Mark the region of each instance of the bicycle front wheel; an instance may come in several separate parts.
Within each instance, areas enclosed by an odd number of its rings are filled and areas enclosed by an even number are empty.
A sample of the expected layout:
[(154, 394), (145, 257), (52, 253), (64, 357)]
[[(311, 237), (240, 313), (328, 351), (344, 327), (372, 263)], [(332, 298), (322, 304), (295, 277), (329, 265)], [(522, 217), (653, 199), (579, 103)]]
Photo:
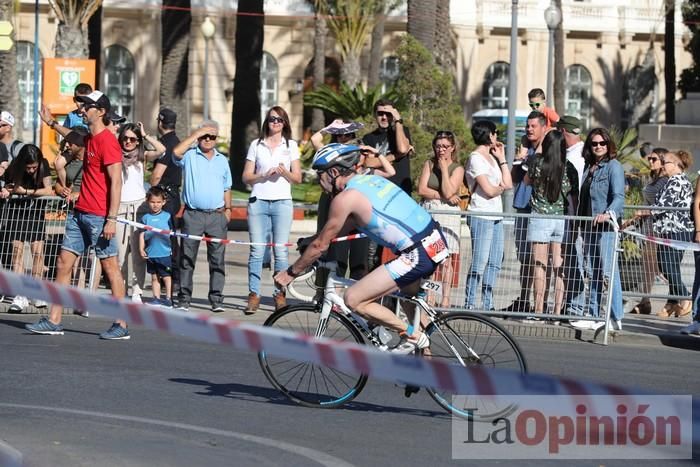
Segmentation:
[[(480, 365), (491, 368), (510, 369), (525, 373), (527, 369), (526, 360), (516, 341), (506, 329), (492, 320), (480, 315), (464, 312), (443, 314), (425, 330), (430, 338), (430, 352), (425, 358), (442, 359), (454, 364), (471, 365)], [(464, 418), (485, 421), (505, 416), (512, 412), (516, 407), (511, 404), (499, 404), (484, 397), (470, 397), (466, 394), (454, 399), (457, 394), (444, 390), (431, 388), (426, 390), (436, 402), (447, 411)]]
[[(260, 365), (263, 372), (272, 385), (293, 401), (307, 407), (333, 408), (338, 407), (352, 400), (360, 393), (367, 381), (367, 375), (346, 373), (339, 370), (314, 364), (271, 355), (262, 350), (258, 355)], [(314, 336), (319, 328), (321, 315), (319, 307), (309, 304), (302, 304), (284, 308), (269, 317), (263, 325)], [(337, 341), (364, 344), (364, 339), (361, 334), (347, 318), (337, 313), (331, 312), (322, 332), (322, 336)]]

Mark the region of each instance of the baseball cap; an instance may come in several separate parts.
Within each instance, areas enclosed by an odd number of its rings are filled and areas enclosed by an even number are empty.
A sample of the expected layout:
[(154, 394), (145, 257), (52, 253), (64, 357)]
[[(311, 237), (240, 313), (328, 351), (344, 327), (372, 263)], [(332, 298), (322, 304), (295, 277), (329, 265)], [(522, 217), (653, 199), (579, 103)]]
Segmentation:
[(126, 122), (127, 118), (118, 114), (113, 110), (110, 110), (107, 115), (109, 119), (112, 123), (119, 124)]
[(98, 90), (96, 90), (91, 93), (87, 95), (81, 96), (75, 96), (75, 100), (79, 102), (109, 111), (111, 109), (111, 105), (109, 100), (105, 94)]
[(172, 110), (164, 107), (160, 109), (157, 120), (165, 124), (176, 124), (177, 114)]
[(557, 127), (561, 129), (565, 129), (566, 131), (576, 135), (580, 134), (582, 125), (580, 120), (573, 116), (566, 115), (561, 117), (557, 123)]
[(354, 133), (363, 128), (365, 126), (361, 123), (357, 122), (344, 122), (341, 124), (337, 124), (334, 122), (327, 126), (322, 130), (327, 133), (333, 135), (342, 135)]
[(2, 111), (0, 114), (0, 121), (7, 124), (12, 127), (15, 125), (15, 120), (13, 116), (10, 112), (6, 111)]
[[(73, 130), (67, 134), (64, 139), (68, 143), (70, 143), (80, 147), (85, 147), (85, 141), (86, 131), (79, 131)], [(82, 127), (78, 127), (78, 128), (82, 130)]]

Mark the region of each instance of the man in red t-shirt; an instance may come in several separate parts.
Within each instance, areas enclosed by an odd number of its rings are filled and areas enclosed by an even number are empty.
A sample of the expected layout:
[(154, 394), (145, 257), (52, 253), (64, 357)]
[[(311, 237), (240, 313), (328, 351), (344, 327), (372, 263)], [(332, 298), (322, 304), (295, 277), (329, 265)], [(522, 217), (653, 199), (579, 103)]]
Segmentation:
[[(116, 137), (105, 128), (109, 122), (110, 101), (102, 92), (96, 90), (88, 95), (75, 97), (79, 107), (78, 111), (88, 125), (89, 133), (85, 140), (85, 153), (83, 161), (83, 172), (79, 198), (73, 211), (67, 218), (63, 244), (58, 260), (56, 283), (69, 285), (74, 264), (79, 256), (86, 253), (90, 247), (94, 247), (97, 258), (100, 259), (102, 269), (111, 286), (113, 297), (120, 299), (125, 296), (125, 285), (117, 260), (117, 247), (115, 238), (116, 226), (116, 217), (120, 203), (122, 182), (122, 152)], [(63, 310), (61, 305), (52, 305), (48, 318), (43, 316), (37, 323), (25, 325), (27, 329), (33, 333), (54, 335), (63, 335), (63, 326), (60, 324)], [(126, 322), (118, 319), (108, 330), (99, 336), (104, 339), (130, 339)], [(40, 114), (43, 121), (64, 136), (71, 130), (56, 123), (49, 109), (43, 106)]]

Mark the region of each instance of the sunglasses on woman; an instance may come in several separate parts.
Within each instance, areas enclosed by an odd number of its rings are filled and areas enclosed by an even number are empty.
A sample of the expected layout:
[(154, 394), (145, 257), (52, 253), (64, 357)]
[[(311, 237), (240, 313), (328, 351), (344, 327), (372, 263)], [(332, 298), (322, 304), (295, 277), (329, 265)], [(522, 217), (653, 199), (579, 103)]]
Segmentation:
[(202, 140), (215, 141), (218, 137), (217, 135), (207, 134), (203, 135), (198, 139)]
[(600, 146), (605, 147), (609, 146), (607, 141), (591, 141), (590, 145), (592, 146), (590, 147), (596, 147)]
[(271, 123), (284, 123), (284, 119), (280, 117), (274, 116), (272, 116), (268, 118), (268, 122)]
[(125, 143), (138, 143), (138, 141), (139, 141), (137, 137), (132, 137), (126, 136), (122, 138), (122, 142)]

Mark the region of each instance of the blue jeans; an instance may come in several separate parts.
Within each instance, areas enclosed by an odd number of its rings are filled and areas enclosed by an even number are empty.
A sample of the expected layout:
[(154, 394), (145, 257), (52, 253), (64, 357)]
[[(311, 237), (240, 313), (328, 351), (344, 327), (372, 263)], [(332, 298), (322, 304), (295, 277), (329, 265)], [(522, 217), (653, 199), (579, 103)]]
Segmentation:
[[(608, 284), (612, 283), (612, 287), (608, 288), (609, 293), (612, 293), (611, 316), (613, 320), (622, 320), (624, 312), (623, 308), (621, 283), (618, 266), (612, 262), (614, 252), (616, 235), (614, 231), (600, 230), (596, 229), (592, 231), (585, 231), (583, 235), (584, 239), (584, 254), (590, 263), (591, 273), (590, 289), (591, 293), (589, 313), (594, 317), (600, 317), (600, 310), (601, 300), (604, 283), (604, 279)], [(614, 268), (614, 274), (610, 273)], [(610, 279), (612, 274), (612, 281)]]
[(567, 220), (563, 247), (564, 261), (565, 303), (565, 312), (572, 315), (581, 316), (584, 314), (585, 302), (584, 266), (583, 245), (583, 240), (578, 228), (574, 229), (575, 221)]
[(112, 237), (109, 241), (102, 236), (102, 232), (106, 221), (105, 217), (73, 210), (73, 212), (69, 214), (66, 223), (62, 249), (73, 252), (78, 256), (85, 254), (90, 247), (94, 247), (97, 259), (103, 259), (118, 255), (116, 238)]
[[(664, 245), (657, 245), (657, 259), (660, 271), (667, 278), (669, 286), (669, 294), (684, 297), (688, 295), (688, 291), (682, 279), (681, 270), (680, 266), (684, 255), (684, 251)], [(662, 235), (659, 237), (687, 242), (691, 242), (693, 235), (691, 232), (678, 232)], [(672, 299), (668, 301), (672, 303), (677, 303), (679, 299)]]
[(693, 285), (692, 289), (693, 305), (692, 312), (694, 321), (700, 321), (699, 304), (700, 306), (700, 252), (694, 251), (694, 258), (695, 272)]
[[(256, 243), (262, 243), (267, 242), (271, 235), (273, 243), (288, 243), (292, 223), (293, 207), (291, 199), (283, 200), (264, 200), (258, 199), (248, 205), (247, 211), (250, 241)], [(248, 273), (249, 291), (259, 295), (263, 260), (265, 247), (252, 245), (250, 249), (248, 264)], [(288, 247), (276, 246), (273, 248), (274, 258), (274, 273), (288, 269)], [(277, 293), (279, 289), (275, 288), (273, 293)]]
[(494, 309), (493, 296), (493, 289), (502, 263), (504, 251), (504, 237), (503, 224), (501, 220), (489, 220), (468, 215), (467, 221), (471, 231), (472, 253), (472, 263), (467, 277), (465, 307), (469, 309), (475, 308), (477, 290), (481, 287), (482, 295), (482, 309), (488, 311)]

